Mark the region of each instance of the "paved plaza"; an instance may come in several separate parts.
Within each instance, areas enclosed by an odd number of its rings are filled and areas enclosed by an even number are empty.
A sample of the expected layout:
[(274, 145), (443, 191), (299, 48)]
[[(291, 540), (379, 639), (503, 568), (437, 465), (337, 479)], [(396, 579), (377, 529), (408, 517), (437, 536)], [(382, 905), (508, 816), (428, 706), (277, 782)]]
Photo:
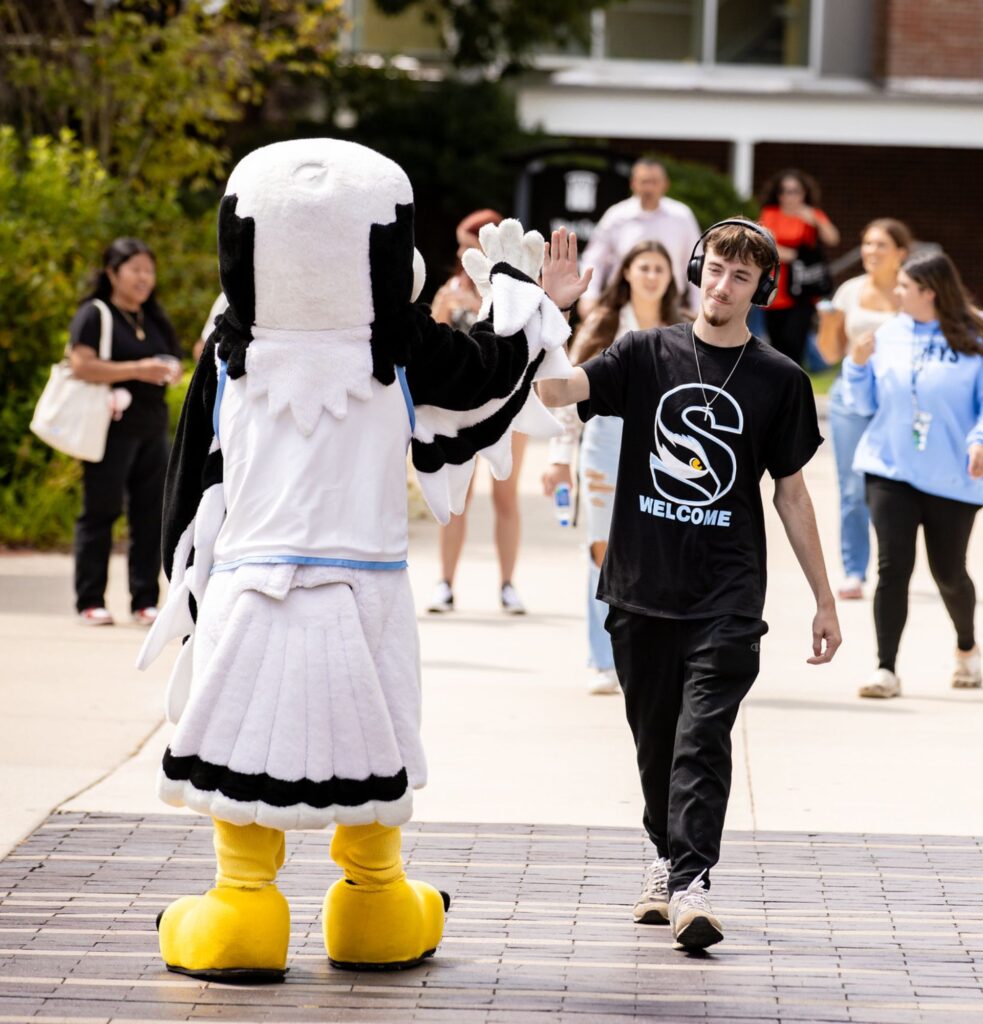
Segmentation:
[[(168, 658), (142, 676), (130, 668), (143, 634), (125, 622), (124, 566), (114, 559), (110, 608), (124, 621), (113, 630), (82, 629), (71, 619), (71, 560), (63, 555), (0, 555), (0, 802), (0, 1022), (254, 1021), (457, 1022), (755, 1021), (983, 1022), (983, 839), (981, 693), (949, 689), (952, 633), (921, 559), (900, 664), (905, 698), (890, 703), (858, 702), (855, 689), (873, 665), (870, 601), (841, 606), (845, 646), (829, 668), (807, 667), (811, 599), (769, 506), (770, 588), (762, 673), (735, 728), (734, 790), (713, 895), (727, 941), (699, 957), (674, 950), (666, 928), (635, 926), (629, 916), (649, 851), (641, 838), (638, 782), (620, 697), (587, 697), (583, 664), (584, 557), (578, 532), (560, 530), (536, 488), (545, 448), (533, 444), (523, 476), (524, 547), (516, 582), (531, 614), (512, 620), (498, 612), (487, 483), (479, 488), (453, 616), (433, 617), (422, 612), (436, 574), (436, 528), (426, 520), (414, 524), (410, 567), (421, 615), (429, 782), (404, 837), (410, 871), (452, 893), (446, 936), (435, 958), (419, 969), (391, 975), (346, 974), (327, 966), (320, 933), (320, 899), (338, 873), (327, 854), (330, 833), (292, 833), (281, 881), (294, 915), (289, 975), (284, 985), (241, 988), (199, 982), (161, 969), (153, 918), (173, 897), (206, 889), (214, 870), (207, 821), (156, 803), (152, 778), (168, 734), (160, 709)], [(831, 457), (824, 452), (807, 472), (829, 553), (835, 553), (836, 515)], [(970, 552), (979, 583), (983, 545), (978, 536)]]

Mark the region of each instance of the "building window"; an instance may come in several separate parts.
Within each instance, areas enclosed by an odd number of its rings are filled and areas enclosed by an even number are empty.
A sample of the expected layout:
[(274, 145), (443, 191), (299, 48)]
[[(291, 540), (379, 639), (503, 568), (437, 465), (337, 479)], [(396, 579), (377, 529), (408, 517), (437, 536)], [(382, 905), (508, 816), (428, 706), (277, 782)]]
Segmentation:
[(350, 19), (351, 49), (357, 52), (369, 52), (387, 55), (406, 54), (415, 56), (438, 55), (444, 51), (444, 43), (439, 26), (428, 21), (420, 10), (414, 7), (402, 14), (391, 16), (382, 14), (371, 0), (349, 0), (345, 7)]
[(810, 22), (813, 6), (822, 0), (624, 0), (604, 9), (596, 23), (601, 35), (600, 39), (595, 38), (594, 54), (606, 58), (686, 62), (708, 64), (805, 67), (810, 63)]
[(806, 66), (809, 61), (809, 32), (810, 0), (717, 0), (716, 61), (720, 63), (786, 66)]
[(703, 0), (628, 0), (613, 6), (605, 11), (605, 56), (612, 58), (696, 62), (701, 60)]

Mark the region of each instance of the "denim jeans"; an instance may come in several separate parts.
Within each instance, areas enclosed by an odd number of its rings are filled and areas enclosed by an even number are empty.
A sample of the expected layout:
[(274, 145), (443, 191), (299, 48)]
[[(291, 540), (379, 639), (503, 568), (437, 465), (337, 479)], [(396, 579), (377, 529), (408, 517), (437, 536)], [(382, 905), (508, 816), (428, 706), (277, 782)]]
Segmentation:
[(623, 422), (619, 417), (593, 417), (585, 427), (581, 444), (580, 467), (581, 507), (585, 510), (588, 550), (587, 628), (589, 653), (588, 665), (598, 670), (607, 670), (615, 667), (610, 640), (604, 626), (609, 607), (596, 597), (600, 573), (591, 556), (590, 546), (597, 541), (607, 542), (610, 532)]
[(842, 393), (842, 379), (838, 378), (830, 391), (829, 418), (840, 493), (840, 538), (842, 562), (845, 575), (865, 580), (870, 556), (870, 521), (865, 495), (864, 476), (853, 470), (854, 456), (861, 438), (872, 418), (853, 411), (844, 404)]

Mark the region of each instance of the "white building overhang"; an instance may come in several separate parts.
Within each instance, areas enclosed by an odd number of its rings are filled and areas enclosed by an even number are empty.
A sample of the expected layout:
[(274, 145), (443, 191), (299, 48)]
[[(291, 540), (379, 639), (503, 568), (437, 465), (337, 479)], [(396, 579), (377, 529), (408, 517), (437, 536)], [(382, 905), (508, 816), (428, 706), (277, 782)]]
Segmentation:
[(966, 83), (962, 90), (933, 95), (914, 89), (883, 90), (856, 80), (803, 77), (792, 74), (709, 74), (703, 69), (680, 69), (671, 74), (642, 63), (590, 61), (591, 65), (555, 72), (547, 80), (527, 80), (518, 91), (519, 118), (524, 127), (567, 136), (716, 140), (736, 143), (785, 142), (961, 148), (983, 148), (983, 83)]

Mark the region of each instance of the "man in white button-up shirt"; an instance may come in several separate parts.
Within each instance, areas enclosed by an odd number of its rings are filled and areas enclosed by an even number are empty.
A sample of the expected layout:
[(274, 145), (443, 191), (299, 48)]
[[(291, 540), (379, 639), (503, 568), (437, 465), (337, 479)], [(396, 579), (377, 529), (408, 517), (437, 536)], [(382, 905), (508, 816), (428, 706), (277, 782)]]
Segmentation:
[(698, 289), (688, 284), (686, 278), (687, 263), (701, 232), (694, 215), (688, 206), (666, 196), (670, 183), (666, 170), (657, 160), (643, 157), (633, 165), (630, 180), (632, 197), (611, 206), (603, 215), (594, 230), (582, 256), (583, 265), (594, 267), (593, 279), (577, 308), (584, 318), (593, 307), (623, 258), (634, 245), (643, 240), (655, 240), (661, 243), (669, 253), (682, 305), (697, 309)]

